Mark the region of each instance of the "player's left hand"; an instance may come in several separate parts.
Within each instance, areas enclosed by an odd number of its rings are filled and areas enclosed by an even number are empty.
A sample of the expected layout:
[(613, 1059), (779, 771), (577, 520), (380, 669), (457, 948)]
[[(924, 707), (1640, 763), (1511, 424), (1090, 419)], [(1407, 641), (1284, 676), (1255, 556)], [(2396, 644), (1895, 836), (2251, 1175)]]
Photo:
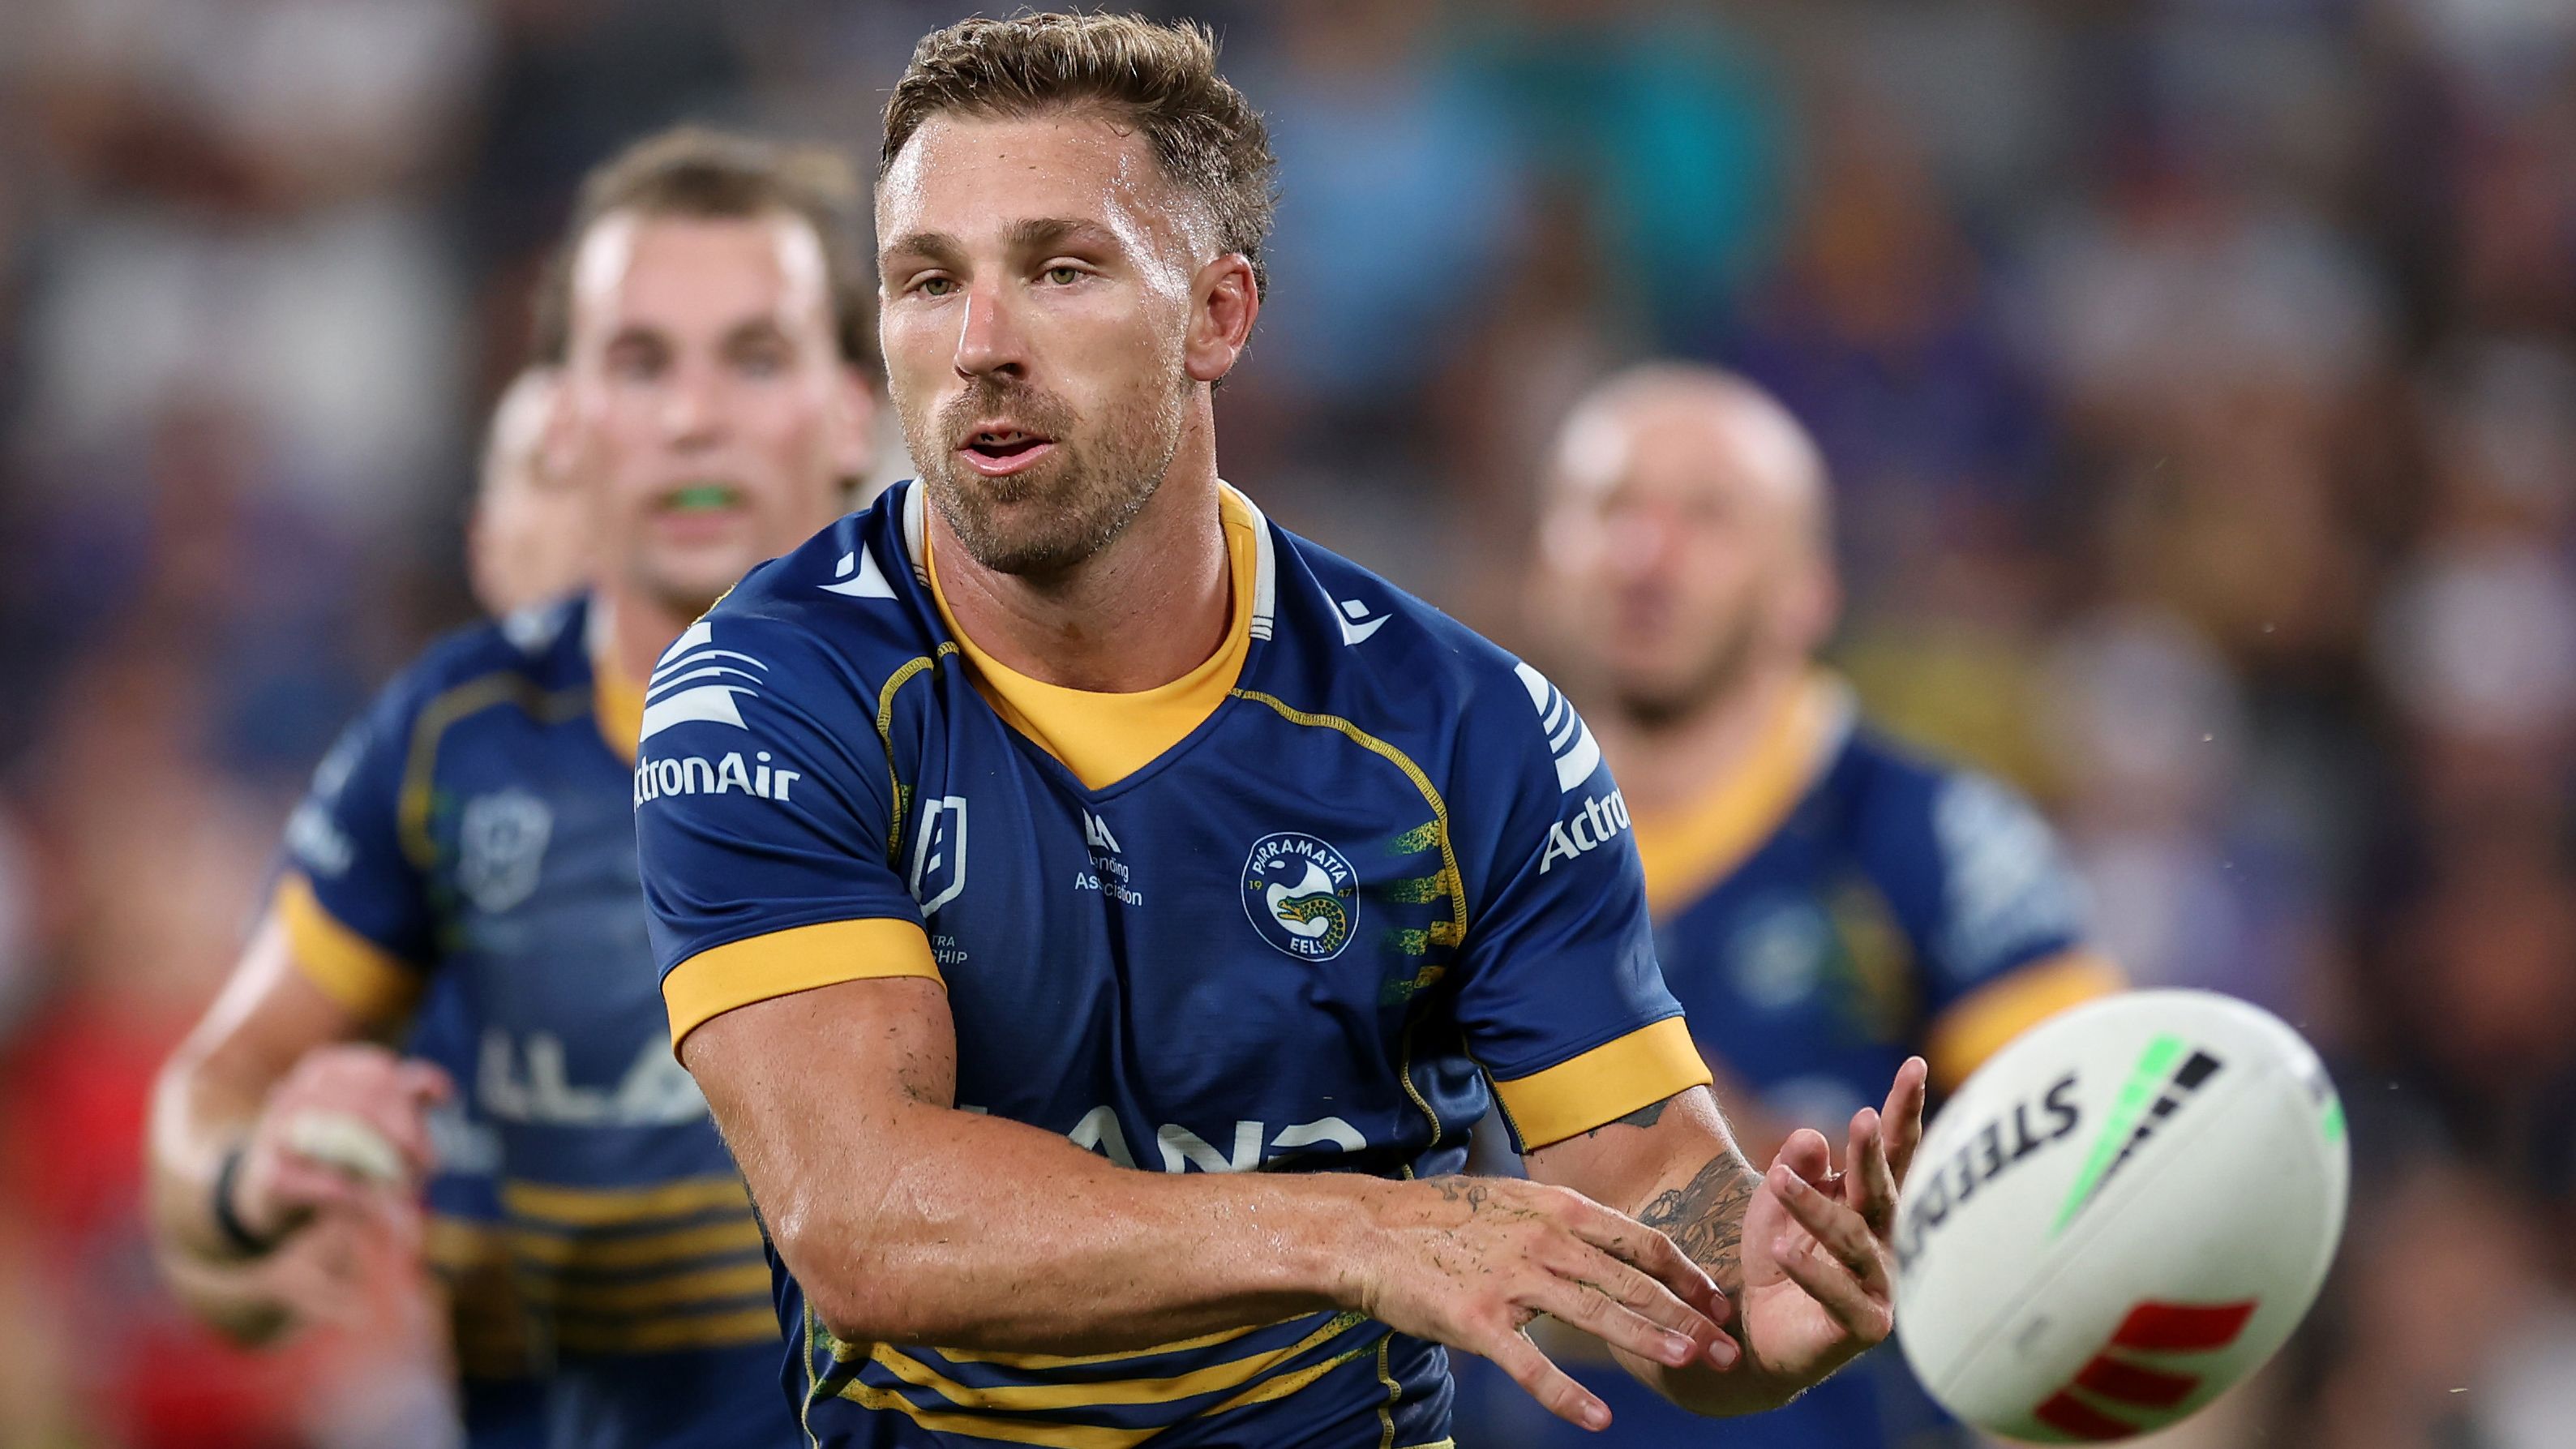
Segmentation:
[(1909, 1058), (1898, 1072), (1883, 1109), (1858, 1111), (1850, 1123), (1844, 1170), (1836, 1173), (1829, 1144), (1821, 1133), (1803, 1128), (1787, 1138), (1747, 1208), (1744, 1222), (1741, 1324), (1749, 1367), (1766, 1377), (1803, 1388), (1889, 1337), (1894, 1325), (1894, 1259), (1892, 1245), (1898, 1193), (1920, 1142), (1928, 1069), (1922, 1058)]

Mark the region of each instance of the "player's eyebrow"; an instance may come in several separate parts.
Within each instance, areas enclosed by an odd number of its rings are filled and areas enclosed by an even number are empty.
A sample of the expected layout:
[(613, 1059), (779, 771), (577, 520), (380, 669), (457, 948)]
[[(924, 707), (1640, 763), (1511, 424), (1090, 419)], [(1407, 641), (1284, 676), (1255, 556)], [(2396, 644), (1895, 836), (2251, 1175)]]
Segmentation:
[(947, 232), (913, 232), (883, 246), (880, 251), (881, 271), (887, 259), (902, 257), (926, 261), (936, 265), (954, 265), (963, 259), (965, 248), (957, 238)]
[(1076, 218), (1029, 218), (1012, 223), (1005, 231), (1006, 242), (1015, 250), (1024, 253), (1061, 250), (1068, 242), (1099, 250), (1115, 251), (1120, 249), (1119, 239), (1110, 229), (1094, 221)]

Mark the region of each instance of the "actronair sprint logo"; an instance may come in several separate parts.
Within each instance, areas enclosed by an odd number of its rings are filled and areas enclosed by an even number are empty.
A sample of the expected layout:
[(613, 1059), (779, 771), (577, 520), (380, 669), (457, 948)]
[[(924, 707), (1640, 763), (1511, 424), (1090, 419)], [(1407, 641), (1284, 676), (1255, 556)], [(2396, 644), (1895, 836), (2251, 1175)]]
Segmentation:
[(2095, 1199), (2142, 1145), (2224, 1068), (2221, 1060), (2203, 1050), (2188, 1047), (2179, 1036), (2161, 1035), (2152, 1040), (2119, 1092), (2091, 1151), (2049, 1232), (2054, 1238)]
[(711, 623), (703, 618), (689, 628), (662, 657), (650, 679), (639, 739), (649, 739), (666, 728), (694, 721), (715, 722), (746, 729), (734, 696), (756, 693), (768, 666), (749, 655), (716, 646)]
[(1553, 760), (1561, 793), (1571, 794), (1589, 780), (1601, 761), (1599, 746), (1569, 701), (1538, 671), (1526, 663), (1516, 663), (1515, 669), (1539, 714)]

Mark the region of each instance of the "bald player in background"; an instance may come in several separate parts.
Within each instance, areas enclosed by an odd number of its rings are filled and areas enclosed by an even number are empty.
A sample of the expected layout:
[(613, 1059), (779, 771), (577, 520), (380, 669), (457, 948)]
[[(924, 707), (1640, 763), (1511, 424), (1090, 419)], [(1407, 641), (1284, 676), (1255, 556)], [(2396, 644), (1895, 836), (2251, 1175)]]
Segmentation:
[[(1614, 377), (1577, 405), (1560, 434), (1542, 502), (1537, 623), (1625, 792), (1667, 982), (1739, 1116), (1752, 1151), (1800, 1126), (1842, 1120), (1910, 1053), (1928, 1057), (1937, 1089), (1951, 1088), (2009, 1038), (2058, 1010), (2123, 987), (2118, 968), (2086, 947), (2079, 890), (2047, 826), (2021, 798), (1991, 778), (1904, 752), (1857, 719), (1849, 687), (1815, 662), (1840, 610), (1826, 473), (1815, 443), (1779, 403), (1747, 381), (1704, 366), (1648, 365)], [(1897, 1352), (1882, 1348), (1781, 1411), (1729, 1423), (1728, 1448), (1899, 1449), (1970, 1442), (1913, 1385)], [(1707, 1444), (1708, 1426), (1670, 1409), (1602, 1361), (1577, 1373), (1617, 1415), (1602, 1444)], [(1484, 1428), (1497, 1441), (1574, 1442), (1540, 1415)]]

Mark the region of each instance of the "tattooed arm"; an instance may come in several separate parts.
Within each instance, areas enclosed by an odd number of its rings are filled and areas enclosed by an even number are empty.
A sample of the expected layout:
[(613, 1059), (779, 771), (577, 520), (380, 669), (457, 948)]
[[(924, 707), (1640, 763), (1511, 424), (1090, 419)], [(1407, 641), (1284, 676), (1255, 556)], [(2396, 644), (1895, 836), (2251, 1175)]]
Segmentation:
[(1887, 1336), (1893, 1327), (1891, 1234), (1897, 1189), (1920, 1137), (1925, 1067), (1912, 1059), (1900, 1071), (1883, 1111), (1862, 1111), (1851, 1122), (1840, 1174), (1822, 1134), (1803, 1130), (1790, 1136), (1766, 1175), (1746, 1162), (1710, 1092), (1698, 1087), (1528, 1156), (1534, 1179), (1572, 1188), (1663, 1232), (1738, 1305), (1730, 1329), (1748, 1349), (1744, 1363), (1723, 1372), (1702, 1364), (1673, 1368), (1618, 1352), (1622, 1364), (1675, 1402), (1706, 1414), (1739, 1414), (1777, 1407)]

